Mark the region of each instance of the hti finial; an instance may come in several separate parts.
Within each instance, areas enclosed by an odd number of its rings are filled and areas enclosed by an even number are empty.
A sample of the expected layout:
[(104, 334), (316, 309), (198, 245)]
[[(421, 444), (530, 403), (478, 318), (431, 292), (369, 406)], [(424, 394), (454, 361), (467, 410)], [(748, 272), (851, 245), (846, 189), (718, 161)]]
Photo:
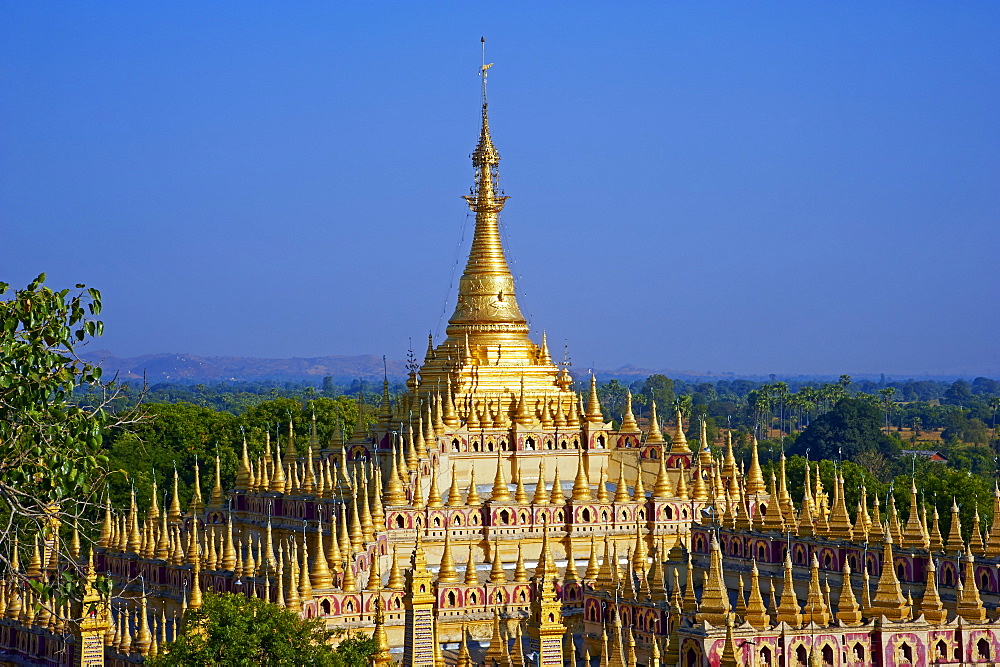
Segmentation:
[(484, 109), (486, 108), (487, 102), (486, 84), (487, 80), (487, 70), (494, 64), (492, 63), (487, 64), (485, 58), (485, 37), (481, 37), (482, 53), (482, 63), (480, 71), (480, 75), (482, 78), (482, 96)]

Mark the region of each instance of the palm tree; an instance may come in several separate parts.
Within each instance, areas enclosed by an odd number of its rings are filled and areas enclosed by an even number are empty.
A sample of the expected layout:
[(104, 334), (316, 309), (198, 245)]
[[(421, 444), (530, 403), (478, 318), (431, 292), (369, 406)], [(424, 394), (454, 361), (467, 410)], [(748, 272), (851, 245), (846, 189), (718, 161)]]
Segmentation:
[(802, 398), (798, 392), (788, 395), (785, 401), (789, 411), (789, 421), (794, 420), (794, 431), (800, 430), (802, 413)]
[(783, 382), (776, 382), (773, 386), (773, 395), (777, 402), (778, 416), (778, 425), (779, 435), (785, 434), (784, 413), (787, 398), (789, 395), (788, 384)]
[(878, 393), (882, 395), (882, 402), (885, 413), (885, 420), (886, 434), (888, 434), (890, 430), (890, 426), (889, 415), (891, 410), (894, 405), (892, 398), (895, 392), (895, 387), (890, 386), (878, 390)]
[(602, 403), (606, 406), (613, 420), (614, 419), (620, 421), (622, 410), (622, 406), (625, 396), (626, 390), (617, 379), (611, 379), (607, 384), (598, 386), (598, 393)]
[(817, 399), (823, 412), (828, 412), (839, 399), (843, 390), (841, 386), (837, 384), (832, 384), (826, 383), (817, 389)]
[(759, 438), (763, 438), (763, 417), (765, 414), (770, 415), (770, 410), (772, 403), (770, 395), (766, 388), (769, 385), (764, 385), (758, 390), (752, 390), (748, 392), (747, 399), (748, 406), (753, 413), (755, 434)]
[(816, 388), (809, 386), (801, 388), (798, 393), (801, 397), (803, 404), (802, 408), (806, 415), (806, 426), (810, 425), (812, 413), (816, 408), (819, 397), (819, 393)]

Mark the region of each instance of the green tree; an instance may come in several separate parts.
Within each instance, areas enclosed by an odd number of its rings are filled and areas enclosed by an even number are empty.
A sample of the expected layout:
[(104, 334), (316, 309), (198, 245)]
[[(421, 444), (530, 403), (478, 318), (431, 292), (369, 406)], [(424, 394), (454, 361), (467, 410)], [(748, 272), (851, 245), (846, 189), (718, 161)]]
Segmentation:
[[(819, 461), (821, 479), (828, 492), (832, 493), (835, 470), (845, 478), (845, 502), (852, 512), (860, 499), (861, 489), (864, 485), (870, 504), (875, 495), (884, 494), (889, 485), (883, 483), (866, 468), (848, 461), (836, 465), (832, 460)], [(804, 479), (806, 460), (803, 456), (793, 455), (786, 460), (786, 472), (790, 495), (795, 503), (801, 503), (804, 492)], [(765, 475), (769, 477), (771, 467), (778, 473), (778, 466), (771, 462), (765, 464)], [(817, 463), (814, 459), (809, 470), (814, 471)]]
[(992, 477), (996, 471), (996, 460), (994, 450), (984, 445), (960, 445), (946, 449), (949, 460), (949, 467), (961, 471), (968, 471), (980, 475)]
[(797, 394), (800, 398), (800, 408), (804, 414), (805, 418), (804, 423), (804, 427), (811, 423), (812, 414), (816, 409), (819, 398), (819, 392), (815, 387), (807, 386), (801, 388)]
[(985, 444), (989, 441), (990, 435), (988, 428), (983, 421), (977, 418), (967, 418), (968, 411), (953, 407), (944, 418), (945, 427), (942, 433), (942, 438), (946, 441), (958, 441), (976, 444)]
[(964, 380), (959, 379), (954, 382), (944, 394), (942, 398), (942, 402), (947, 404), (968, 407), (973, 400), (973, 395), (969, 383)]
[(338, 628), (334, 632), (339, 636), (348, 635), (340, 641), (335, 650), (333, 664), (337, 667), (369, 667), (370, 659), (378, 650), (377, 640), (361, 633), (349, 634)]
[(755, 434), (759, 439), (765, 437), (766, 431), (770, 426), (770, 419), (772, 402), (770, 394), (767, 389), (762, 387), (761, 389), (751, 390), (747, 396), (747, 400), (748, 408), (753, 416), (754, 430)]
[[(319, 397), (304, 402), (291, 398), (278, 398), (263, 402), (247, 410), (243, 416), (243, 424), (248, 429), (258, 429), (261, 433), (269, 429), (272, 434), (273, 445), (279, 436), (283, 444), (287, 437), (289, 420), (293, 421), (293, 427), (298, 452), (304, 455), (311, 430), (312, 418), (316, 416), (317, 436), (321, 447), (327, 446), (336, 432), (342, 434), (345, 440), (350, 438), (357, 422), (359, 406), (357, 402), (345, 396), (335, 398)], [(376, 419), (376, 406), (361, 405), (363, 425), (368, 425)]]
[(881, 431), (882, 412), (869, 401), (853, 397), (840, 399), (831, 411), (817, 417), (798, 437), (790, 449), (792, 453), (804, 455), (809, 449), (811, 459), (827, 459), (836, 460), (840, 458), (855, 460), (862, 453), (875, 451), (892, 458), (900, 448), (898, 442)]
[(882, 404), (885, 416), (885, 425), (886, 433), (888, 434), (891, 426), (890, 415), (895, 405), (894, 401), (892, 399), (896, 391), (895, 387), (890, 386), (878, 390), (882, 398)]
[(675, 397), (673, 380), (661, 374), (658, 374), (647, 377), (642, 387), (641, 393), (649, 397), (651, 401), (655, 401), (660, 415), (670, 417), (669, 413)]
[[(265, 434), (270, 431), (272, 439), (272, 452), (281, 451), (287, 441), (289, 415), (293, 421), (296, 449), (300, 455), (305, 453), (310, 440), (314, 414), (318, 441), (313, 448), (314, 454), (328, 446), (335, 432), (341, 431), (349, 438), (357, 419), (358, 409), (356, 401), (343, 396), (332, 399), (323, 397), (304, 403), (294, 398), (281, 398), (260, 402), (238, 417), (230, 412), (183, 402), (145, 404), (135, 412), (143, 417), (142, 422), (129, 427), (112, 429), (104, 445), (112, 470), (124, 473), (112, 476), (108, 482), (115, 506), (127, 506), (134, 488), (141, 508), (148, 507), (153, 479), (157, 481), (162, 502), (171, 484), (175, 467), (179, 474), (180, 501), (186, 505), (192, 493), (195, 461), (199, 461), (203, 494), (206, 500), (212, 484), (216, 455), (220, 456), (222, 485), (225, 490), (231, 488), (235, 480), (243, 437), (247, 438), (249, 455), (256, 460), (264, 450)], [(369, 421), (374, 414), (366, 408), (363, 421)]]
[(701, 426), (703, 419), (705, 424), (706, 436), (710, 445), (716, 441), (719, 437), (720, 432), (715, 419), (707, 416), (704, 410), (705, 405), (693, 408), (689, 426), (685, 434), (693, 451), (697, 451), (698, 443), (701, 436)]
[(162, 654), (147, 663), (155, 667), (168, 667), (194, 665), (224, 665), (236, 667), (263, 665), (278, 667), (358, 667), (368, 664), (368, 659), (377, 649), (377, 643), (372, 638), (348, 637), (335, 649), (329, 644), (338, 632), (326, 629), (323, 619), (303, 619), (294, 613), (260, 599), (234, 594), (215, 594), (207, 593), (200, 609), (189, 609), (184, 615), (181, 635), (162, 649)]
[(977, 418), (973, 418), (969, 420), (969, 425), (962, 436), (965, 442), (977, 444), (988, 444), (990, 437), (990, 431), (984, 422)]
[[(44, 286), (45, 274), (41, 274), (25, 288), (14, 292), (10, 298), (0, 301), (0, 545), (0, 562), (8, 572), (15, 531), (48, 538), (61, 526), (64, 533), (75, 523), (88, 532), (95, 502), (109, 468), (100, 447), (106, 430), (120, 421), (104, 408), (115, 397), (114, 388), (101, 382), (101, 370), (79, 359), (77, 348), (103, 331), (103, 324), (94, 318), (101, 313), (101, 295), (97, 290), (77, 284), (75, 293), (68, 289), (56, 291)], [(44, 597), (75, 598), (83, 592), (79, 585), (55, 588), (38, 581), (34, 588)], [(80, 387), (90, 387), (99, 399), (86, 408), (77, 404), (72, 395)], [(0, 295), (8, 294), (10, 285), (0, 282)], [(64, 561), (70, 559), (67, 553), (59, 554)]]
[[(924, 500), (934, 505), (938, 509), (943, 534), (947, 535), (950, 528), (951, 507), (953, 502), (959, 507), (964, 539), (969, 540), (974, 514), (977, 508), (981, 517), (990, 517), (993, 500), (993, 480), (966, 470), (960, 470), (931, 462), (917, 462), (915, 478), (916, 486)], [(897, 506), (905, 512), (909, 505), (910, 474), (898, 476), (894, 483), (897, 493)]]
[(602, 405), (608, 412), (607, 416), (612, 420), (620, 421), (623, 412), (624, 404), (627, 388), (621, 385), (617, 379), (612, 379), (604, 385), (598, 385), (597, 389), (599, 399)]
[(692, 410), (692, 399), (690, 394), (683, 394), (675, 397), (673, 405), (673, 413), (680, 411), (682, 417), (687, 417), (691, 416)]
[[(161, 494), (167, 494), (175, 466), (180, 476), (179, 488), (182, 501), (187, 503), (194, 480), (194, 463), (199, 462), (204, 494), (209, 493), (216, 453), (220, 457), (223, 488), (229, 489), (235, 479), (241, 442), (240, 419), (230, 413), (187, 403), (146, 404), (142, 408), (143, 422), (126, 429), (114, 429), (105, 448), (113, 469), (126, 473), (112, 476), (109, 481), (113, 503), (120, 507), (128, 506), (131, 489), (135, 489), (141, 507), (148, 507), (152, 483), (156, 478)], [(263, 437), (252, 434), (251, 441), (256, 452)]]
[(303, 415), (303, 403), (299, 400), (287, 397), (279, 397), (261, 403), (248, 409), (243, 416), (246, 424), (256, 427), (262, 430), (269, 430), (272, 436), (272, 447), (279, 436), (283, 444), (287, 435), (289, 422), (293, 422), (294, 434), (299, 435), (304, 435), (308, 432), (301, 423)]
[[(315, 414), (317, 421), (317, 436), (322, 446), (327, 446), (336, 432), (346, 440), (352, 435), (358, 418), (359, 407), (357, 401), (345, 396), (340, 396), (335, 398), (321, 397), (311, 401), (303, 406), (303, 424)], [(366, 426), (375, 422), (377, 414), (377, 406), (371, 405), (361, 405), (362, 423)]]
[(876, 479), (882, 482), (888, 482), (895, 473), (897, 466), (891, 461), (886, 456), (883, 452), (876, 450), (869, 450), (862, 452), (855, 457), (854, 464), (863, 468)]
[(776, 382), (772, 388), (772, 393), (776, 404), (777, 410), (779, 435), (782, 435), (788, 431), (785, 425), (786, 408), (787, 398), (789, 394), (788, 384), (784, 382)]

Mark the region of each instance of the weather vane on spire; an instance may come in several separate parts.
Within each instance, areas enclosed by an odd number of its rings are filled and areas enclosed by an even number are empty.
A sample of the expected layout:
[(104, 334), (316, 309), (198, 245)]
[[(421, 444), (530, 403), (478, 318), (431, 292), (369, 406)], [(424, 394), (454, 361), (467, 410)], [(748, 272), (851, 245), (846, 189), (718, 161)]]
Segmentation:
[(482, 53), (482, 63), (480, 71), (480, 75), (482, 78), (482, 90), (483, 106), (485, 107), (487, 103), (486, 82), (487, 84), (487, 70), (493, 66), (493, 63), (487, 64), (485, 58), (485, 36), (481, 37)]

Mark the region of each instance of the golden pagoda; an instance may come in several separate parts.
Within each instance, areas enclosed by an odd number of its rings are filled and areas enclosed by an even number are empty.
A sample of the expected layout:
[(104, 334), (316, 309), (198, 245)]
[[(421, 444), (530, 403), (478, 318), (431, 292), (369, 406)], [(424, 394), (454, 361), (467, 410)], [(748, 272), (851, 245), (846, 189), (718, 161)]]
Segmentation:
[[(452, 394), (448, 401), (469, 413), (481, 402), (498, 401), (501, 418), (521, 410), (535, 420), (534, 407), (539, 400), (555, 403), (558, 409), (568, 412), (575, 396), (569, 389), (571, 382), (568, 374), (553, 363), (546, 346), (537, 344), (528, 337), (529, 327), (518, 305), (514, 280), (504, 251), (499, 228), (499, 218), (508, 197), (502, 193), (498, 183), (500, 156), (492, 140), (488, 118), (487, 75), (491, 64), (484, 63), (481, 70), (482, 86), (482, 116), (479, 140), (471, 156), (475, 174), (472, 193), (464, 197), (476, 218), (472, 244), (464, 273), (460, 279), (456, 307), (448, 322), (446, 339), (435, 347), (430, 347), (419, 373), (419, 383), (410, 387), (415, 395), (409, 399), (428, 401), (435, 392), (442, 391)], [(514, 392), (519, 381), (521, 392)]]
[[(387, 664), (401, 648), (404, 664), (440, 667), (457, 641), (460, 663), (471, 663), (475, 638), (493, 637), (492, 660), (522, 667), (528, 659), (554, 666), (600, 650), (579, 628), (593, 596), (632, 607), (608, 617), (612, 664), (634, 664), (650, 658), (649, 637), (635, 625), (637, 609), (652, 603), (706, 619), (717, 631), (744, 632), (731, 626), (727, 558), (717, 538), (704, 543), (708, 574), (700, 602), (696, 596), (691, 534), (712, 502), (712, 519), (742, 510), (741, 521), (751, 530), (763, 505), (783, 529), (779, 503), (766, 492), (757, 460), (742, 488), (730, 440), (724, 464), (713, 457), (703, 427), (698, 457), (685, 444), (681, 413), (669, 447), (653, 412), (647, 435), (628, 404), (620, 429), (605, 419), (594, 375), (578, 395), (566, 364), (553, 363), (544, 333), (536, 342), (517, 301), (516, 288), (500, 238), (499, 221), (508, 197), (499, 189), (499, 155), (491, 135), (486, 94), (487, 63), (481, 69), (483, 96), (471, 194), (465, 198), (476, 219), (471, 248), (443, 342), (430, 341), (422, 364), (412, 363), (406, 392), (394, 405), (385, 381), (376, 421), (369, 429), (360, 416), (350, 439), (335, 434), (328, 449), (318, 444), (315, 425), (300, 457), (291, 423), (287, 436), (272, 444), (270, 430), (253, 458), (243, 445), (234, 489), (223, 491), (218, 460), (209, 503), (202, 502), (199, 477), (188, 513), (181, 510), (177, 475), (168, 508), (155, 508), (141, 528), (135, 503), (123, 514), (108, 506), (95, 552), (102, 571), (112, 572), (115, 602), (143, 597), (154, 618), (177, 615), (201, 606), (203, 591), (236, 591), (267, 600), (303, 617), (324, 619), (328, 627), (368, 625), (379, 645), (374, 664)], [(115, 651), (152, 654), (163, 649), (165, 635), (120, 614), (91, 625), (116, 665), (122, 661)], [(0, 615), (26, 622), (36, 604), (31, 592), (0, 578)], [(669, 593), (664, 564), (685, 545), (688, 571), (683, 601), (676, 577)], [(756, 573), (746, 615), (762, 627), (769, 624)], [(44, 576), (49, 560), (33, 553), (23, 575)], [(475, 560), (490, 561), (488, 581), (480, 582)], [(676, 658), (679, 641), (662, 642), (667, 659)], [(589, 553), (590, 559), (581, 579), (575, 555)], [(529, 579), (526, 562), (536, 561), (535, 576)], [(465, 560), (464, 573), (456, 568), (456, 554)], [(122, 576), (128, 572), (143, 572), (146, 579)], [(607, 480), (618, 479), (612, 498)], [(143, 588), (159, 571), (154, 589)], [(408, 568), (397, 555), (411, 554)]]

